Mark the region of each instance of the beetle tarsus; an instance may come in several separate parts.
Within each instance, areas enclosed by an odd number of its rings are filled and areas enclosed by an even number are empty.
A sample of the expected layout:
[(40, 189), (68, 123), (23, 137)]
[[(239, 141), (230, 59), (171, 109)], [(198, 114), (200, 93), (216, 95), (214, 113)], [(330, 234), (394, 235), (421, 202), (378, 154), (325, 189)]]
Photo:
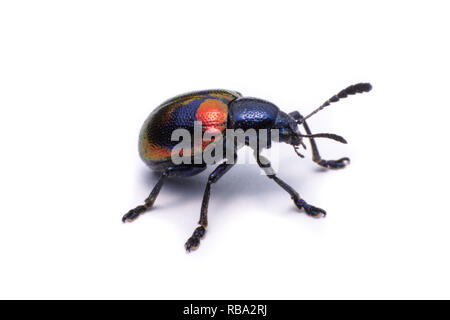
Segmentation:
[(302, 199), (299, 199), (295, 200), (294, 198), (294, 202), (296, 206), (300, 209), (304, 209), (307, 214), (313, 217), (317, 218), (322, 216), (326, 216), (326, 211), (322, 209), (311, 205), (307, 203)]
[(200, 241), (204, 236), (206, 232), (206, 230), (204, 226), (201, 226), (197, 227), (191, 237), (189, 238), (185, 244), (185, 248), (187, 252), (197, 249), (200, 244)]
[(319, 165), (325, 168), (334, 169), (340, 169), (346, 167), (346, 165), (350, 163), (350, 159), (347, 157), (342, 158), (337, 160), (324, 160), (322, 159), (316, 163), (320, 164)]
[(139, 215), (147, 210), (147, 208), (145, 205), (141, 205), (131, 210), (123, 216), (122, 221), (122, 222), (126, 222), (126, 221), (130, 222), (136, 219)]

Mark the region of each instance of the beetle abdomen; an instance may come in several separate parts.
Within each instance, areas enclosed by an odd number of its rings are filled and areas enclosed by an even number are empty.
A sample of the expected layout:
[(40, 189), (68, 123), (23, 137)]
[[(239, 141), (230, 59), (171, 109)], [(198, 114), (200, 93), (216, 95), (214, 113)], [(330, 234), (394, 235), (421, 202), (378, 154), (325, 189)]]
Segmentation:
[[(141, 157), (148, 165), (153, 166), (157, 165), (158, 163), (170, 161), (173, 148), (180, 142), (178, 141), (171, 141), (172, 132), (177, 129), (185, 129), (189, 131), (193, 137), (195, 121), (202, 121), (202, 131), (210, 130), (217, 133), (223, 133), (227, 127), (228, 106), (229, 102), (241, 96), (238, 92), (223, 90), (208, 90), (184, 94), (173, 98), (163, 103), (152, 112), (144, 123), (140, 133), (139, 144), (139, 150)], [(211, 141), (203, 141), (202, 150), (191, 150), (192, 157), (195, 152), (201, 152)]]

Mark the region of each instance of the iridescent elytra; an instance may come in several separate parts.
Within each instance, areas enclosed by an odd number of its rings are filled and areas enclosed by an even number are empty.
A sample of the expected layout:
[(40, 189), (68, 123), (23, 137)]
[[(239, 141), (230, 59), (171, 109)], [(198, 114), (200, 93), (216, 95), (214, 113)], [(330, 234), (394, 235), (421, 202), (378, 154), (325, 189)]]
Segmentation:
[[(204, 171), (207, 167), (208, 163), (175, 164), (172, 160), (172, 153), (178, 142), (172, 140), (172, 133), (177, 129), (184, 129), (193, 134), (195, 121), (201, 121), (202, 129), (216, 132), (223, 142), (227, 136), (227, 129), (256, 129), (278, 130), (279, 141), (291, 145), (299, 156), (303, 157), (298, 150), (300, 146), (307, 149), (301, 138), (309, 139), (312, 152), (312, 160), (320, 166), (329, 169), (342, 169), (349, 163), (349, 158), (345, 157), (335, 160), (323, 160), (319, 153), (315, 138), (328, 138), (343, 143), (347, 143), (345, 139), (340, 136), (329, 133), (312, 134), (310, 129), (306, 122), (307, 119), (332, 103), (351, 95), (370, 91), (373, 87), (368, 83), (360, 83), (350, 86), (330, 98), (318, 108), (304, 117), (297, 111), (286, 113), (280, 110), (275, 104), (261, 99), (243, 96), (237, 91), (218, 89), (191, 92), (174, 97), (164, 102), (155, 109), (144, 122), (139, 137), (139, 153), (143, 161), (153, 170), (159, 174), (159, 179), (144, 203), (131, 210), (123, 216), (122, 221), (131, 221), (135, 219), (141, 214), (152, 207), (163, 185), (165, 179), (175, 176), (189, 177)], [(197, 248), (205, 234), (208, 223), (207, 216), (211, 185), (215, 183), (227, 172), (232, 168), (237, 157), (236, 153), (239, 146), (235, 147), (232, 157), (224, 156), (223, 160), (208, 177), (200, 211), (199, 225), (185, 244), (185, 248), (188, 252)], [(258, 144), (255, 148), (246, 143), (245, 145), (252, 147), (257, 162), (268, 178), (272, 180), (288, 193), (298, 209), (302, 209), (309, 215), (313, 217), (325, 216), (326, 212), (322, 209), (307, 203), (293, 188), (279, 178), (271, 166), (269, 160), (261, 155), (261, 149)], [(219, 143), (217, 139), (212, 141), (202, 141), (201, 148), (197, 149), (193, 148), (189, 156), (193, 157), (198, 153), (202, 153), (207, 145)], [(305, 131), (305, 135), (301, 133), (299, 129), (300, 124)]]

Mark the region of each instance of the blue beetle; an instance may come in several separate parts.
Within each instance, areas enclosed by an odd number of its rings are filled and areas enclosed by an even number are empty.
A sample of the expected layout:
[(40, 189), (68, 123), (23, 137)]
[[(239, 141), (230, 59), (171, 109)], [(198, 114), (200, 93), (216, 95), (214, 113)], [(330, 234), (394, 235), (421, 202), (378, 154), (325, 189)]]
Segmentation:
[[(345, 144), (345, 139), (337, 135), (328, 133), (312, 134), (306, 122), (308, 118), (332, 103), (353, 94), (371, 91), (372, 86), (368, 83), (359, 83), (348, 87), (332, 97), (319, 107), (308, 115), (304, 117), (298, 112), (285, 113), (272, 103), (261, 99), (242, 96), (239, 92), (228, 90), (207, 90), (188, 93), (177, 96), (164, 102), (151, 113), (142, 126), (139, 138), (139, 152), (142, 159), (150, 168), (160, 173), (158, 181), (148, 197), (143, 204), (131, 210), (123, 216), (122, 221), (132, 221), (145, 211), (151, 208), (161, 189), (165, 179), (172, 176), (191, 176), (199, 173), (206, 169), (208, 163), (203, 162), (199, 163), (177, 164), (172, 160), (173, 153), (178, 142), (171, 139), (173, 131), (177, 129), (184, 129), (193, 134), (195, 121), (201, 121), (202, 131), (214, 131), (222, 137), (222, 143), (227, 137), (227, 129), (257, 129), (278, 130), (279, 141), (292, 145), (299, 156), (304, 157), (298, 151), (299, 146), (306, 148), (301, 138), (308, 138), (312, 149), (312, 160), (324, 168), (335, 169), (344, 168), (349, 161), (346, 157), (336, 160), (325, 160), (321, 158), (314, 138), (329, 138)], [(209, 176), (204, 193), (200, 213), (199, 225), (185, 244), (185, 250), (190, 251), (196, 249), (205, 234), (208, 223), (207, 214), (211, 185), (219, 180), (235, 163), (238, 146), (234, 146), (233, 156), (225, 159)], [(307, 214), (314, 217), (324, 216), (326, 212), (322, 209), (309, 204), (290, 186), (278, 177), (272, 168), (269, 161), (260, 154), (262, 149), (258, 143), (254, 149), (254, 154), (258, 164), (270, 179), (274, 181), (290, 195), (295, 205), (300, 209), (304, 209)], [(202, 153), (207, 146), (217, 144), (219, 139), (202, 141), (200, 149), (193, 148), (187, 156), (193, 158), (198, 152)], [(300, 133), (298, 125), (303, 125), (306, 134)]]

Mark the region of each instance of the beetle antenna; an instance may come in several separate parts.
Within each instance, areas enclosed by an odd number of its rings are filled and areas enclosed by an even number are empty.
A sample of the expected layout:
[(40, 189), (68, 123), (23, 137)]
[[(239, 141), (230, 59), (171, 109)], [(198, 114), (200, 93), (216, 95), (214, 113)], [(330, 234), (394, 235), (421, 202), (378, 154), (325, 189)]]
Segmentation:
[(369, 83), (357, 83), (359, 84), (352, 85), (344, 89), (329, 99), (318, 108), (305, 117), (304, 117), (298, 121), (299, 124), (310, 117), (331, 104), (331, 103), (338, 102), (340, 99), (345, 98), (349, 95), (353, 95), (357, 93), (369, 92), (372, 88), (372, 85)]
[(335, 134), (327, 133), (319, 133), (317, 134), (309, 134), (305, 135), (301, 134), (298, 134), (299, 137), (312, 138), (326, 138), (334, 140), (344, 144), (347, 144), (347, 141), (341, 136)]

